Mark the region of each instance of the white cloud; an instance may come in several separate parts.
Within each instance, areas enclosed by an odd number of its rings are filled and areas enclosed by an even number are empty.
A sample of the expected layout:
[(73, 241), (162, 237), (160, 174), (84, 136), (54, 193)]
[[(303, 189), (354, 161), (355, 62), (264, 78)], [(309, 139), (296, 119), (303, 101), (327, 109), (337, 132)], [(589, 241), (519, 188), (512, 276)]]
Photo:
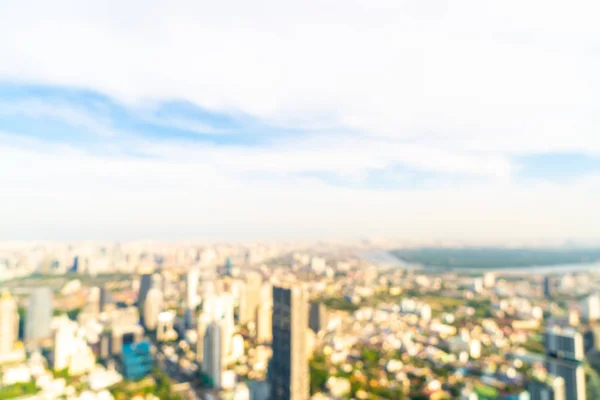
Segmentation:
[(595, 72), (600, 68), (600, 56), (591, 50), (600, 37), (599, 27), (591, 16), (600, 12), (598, 2), (578, 2), (576, 6), (550, 1), (515, 2), (471, 1), (442, 2), (384, 1), (355, 2), (339, 1), (307, 1), (299, 3), (264, 0), (255, 4), (241, 1), (209, 2), (184, 1), (174, 5), (156, 1), (104, 2), (94, 4), (66, 1), (38, 2), (35, 7), (21, 2), (6, 2), (0, 17), (0, 50), (3, 57), (0, 76), (94, 88), (133, 102), (151, 98), (184, 98), (210, 108), (245, 112), (251, 115), (278, 120), (310, 120), (311, 115), (332, 115), (338, 122), (366, 133), (397, 138), (416, 137), (426, 142), (430, 133), (446, 135), (468, 145), (477, 142), (480, 147), (494, 147), (498, 135), (507, 136), (501, 149), (521, 152), (523, 137), (545, 143), (544, 147), (555, 151), (582, 147), (565, 144), (593, 141), (595, 153), (600, 151), (595, 135), (599, 122), (594, 104), (599, 104), (600, 83)]
[[(183, 1), (173, 4), (158, 1), (96, 2), (58, 0), (51, 2), (4, 1), (0, 15), (0, 79), (87, 88), (108, 94), (139, 109), (156, 100), (183, 99), (219, 112), (242, 113), (276, 125), (325, 128), (325, 133), (296, 139), (281, 138), (262, 147), (132, 143), (138, 151), (156, 155), (158, 159), (105, 158), (58, 147), (41, 152), (0, 146), (0, 167), (12, 173), (0, 177), (0, 184), (9, 189), (0, 216), (9, 228), (0, 230), (0, 237), (41, 227), (40, 236), (68, 236), (73, 232), (113, 236), (153, 236), (158, 232), (180, 232), (180, 236), (202, 232), (238, 233), (242, 236), (267, 236), (300, 232), (316, 236), (345, 232), (349, 235), (385, 234), (412, 237), (590, 237), (598, 235), (589, 222), (598, 220), (598, 189), (590, 181), (523, 188), (511, 182), (511, 156), (542, 152), (581, 152), (600, 155), (600, 78), (600, 53), (592, 51), (600, 40), (598, 1), (484, 1), (310, 0), (299, 2), (273, 1)], [(386, 169), (399, 164), (413, 169), (475, 176), (487, 183), (422, 190), (379, 191), (330, 187), (314, 179), (296, 177), (306, 172), (325, 172), (360, 181), (369, 170)], [(103, 133), (109, 124), (55, 105), (51, 108), (37, 104), (25, 110), (36, 115), (53, 113), (71, 123)], [(162, 122), (204, 132), (206, 127), (176, 120)]]

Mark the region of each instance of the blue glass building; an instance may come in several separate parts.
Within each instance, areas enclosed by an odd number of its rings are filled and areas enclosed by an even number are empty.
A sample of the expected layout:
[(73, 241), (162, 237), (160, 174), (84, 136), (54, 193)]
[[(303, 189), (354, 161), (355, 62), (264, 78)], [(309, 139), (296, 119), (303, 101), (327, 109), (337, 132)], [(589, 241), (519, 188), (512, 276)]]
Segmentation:
[(136, 342), (128, 344), (124, 344), (122, 350), (122, 358), (123, 374), (126, 379), (133, 380), (138, 380), (150, 374), (153, 367), (153, 358), (151, 352), (151, 342), (147, 341)]

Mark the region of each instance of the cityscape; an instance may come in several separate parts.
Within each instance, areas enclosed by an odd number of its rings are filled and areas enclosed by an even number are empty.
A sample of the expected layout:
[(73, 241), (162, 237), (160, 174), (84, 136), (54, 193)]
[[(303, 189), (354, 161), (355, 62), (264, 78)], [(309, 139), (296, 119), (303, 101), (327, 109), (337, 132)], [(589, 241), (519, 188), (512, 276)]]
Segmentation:
[(576, 249), (463, 249), (459, 260), (455, 248), (421, 248), (417, 254), (451, 255), (455, 262), (464, 263), (475, 254), (517, 260), (515, 254), (526, 254), (530, 263), (538, 257), (579, 258), (580, 262), (524, 272), (521, 266), (500, 268), (460, 266), (453, 268), (414, 263), (394, 256), (415, 253), (414, 248), (386, 249), (373, 240), (350, 243), (219, 244), (140, 242), (104, 244), (24, 243), (3, 246), (0, 256), (2, 296), (0, 302), (0, 398), (7, 399), (392, 399), (485, 399), (576, 400), (600, 398), (600, 262), (581, 256), (596, 251)]
[(510, 0), (100, 0), (0, 0), (0, 400), (600, 400), (600, 1)]

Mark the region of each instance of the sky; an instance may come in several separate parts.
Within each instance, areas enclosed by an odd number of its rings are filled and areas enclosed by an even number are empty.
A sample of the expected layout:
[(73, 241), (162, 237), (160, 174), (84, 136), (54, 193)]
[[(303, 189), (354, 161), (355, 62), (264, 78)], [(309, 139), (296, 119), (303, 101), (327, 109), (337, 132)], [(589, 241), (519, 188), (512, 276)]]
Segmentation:
[(105, 240), (206, 238), (240, 240), (384, 237), (411, 240), (444, 240), (469, 242), (560, 241), (600, 241), (600, 74), (600, 3), (596, 1), (377, 0), (225, 1), (44, 1), (0, 0), (0, 175), (0, 240)]

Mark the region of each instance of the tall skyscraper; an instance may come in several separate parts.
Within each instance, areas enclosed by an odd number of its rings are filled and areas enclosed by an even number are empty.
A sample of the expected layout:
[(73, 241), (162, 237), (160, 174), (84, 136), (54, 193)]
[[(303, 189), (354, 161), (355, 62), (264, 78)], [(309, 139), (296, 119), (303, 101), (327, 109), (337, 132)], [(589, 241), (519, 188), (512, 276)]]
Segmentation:
[(243, 307), (240, 306), (240, 311), (243, 310), (244, 312), (240, 314), (240, 323), (244, 324), (250, 322), (256, 322), (256, 314), (261, 297), (262, 279), (262, 274), (252, 271), (247, 274), (245, 288), (242, 299), (243, 303)]
[(188, 271), (186, 282), (186, 306), (188, 309), (195, 310), (199, 303), (198, 293), (199, 275), (199, 271), (197, 268), (193, 268)]
[(142, 275), (140, 279), (139, 291), (138, 292), (137, 302), (140, 315), (143, 315), (143, 308), (145, 304), (146, 297), (148, 293), (152, 286), (152, 274), (148, 273)]
[(33, 341), (48, 338), (51, 334), (51, 324), (53, 312), (52, 297), (53, 295), (51, 290), (47, 286), (33, 289), (29, 299), (26, 318), (25, 337), (27, 341)]
[(196, 350), (197, 362), (203, 363), (204, 349), (204, 337), (206, 333), (206, 329), (212, 320), (209, 314), (204, 312), (199, 315), (197, 323), (197, 343)]
[(256, 326), (256, 339), (258, 343), (270, 343), (272, 339), (272, 318), (273, 308), (270, 300), (261, 303), (257, 309)]
[(4, 292), (0, 300), (0, 354), (5, 354), (12, 351), (17, 340), (18, 340), (19, 322), (19, 317), (17, 303), (8, 292)]
[(100, 289), (99, 307), (101, 312), (105, 311), (105, 309), (106, 305), (112, 302), (110, 291), (107, 287), (103, 286)]
[(549, 275), (545, 275), (547, 276), (544, 276), (543, 285), (543, 290), (544, 296), (548, 299), (552, 297), (554, 293), (555, 285), (556, 287), (553, 277)]
[(314, 302), (310, 302), (309, 322), (309, 326), (312, 331), (317, 334), (326, 327), (327, 323), (327, 311), (325, 305), (322, 303)]
[(213, 387), (217, 388), (221, 388), (221, 383), (223, 363), (222, 344), (222, 333), (221, 324), (214, 322), (207, 325), (203, 343), (203, 365), (202, 363), (203, 372), (211, 379)]
[(220, 324), (222, 331), (222, 339), (221, 341), (223, 357), (227, 358), (231, 352), (231, 340), (233, 336), (235, 326), (234, 317), (234, 305), (233, 296), (229, 293), (222, 293), (218, 295), (207, 297), (204, 304), (203, 312), (207, 313), (212, 319)]
[(269, 373), (272, 399), (307, 400), (309, 396), (309, 380), (307, 339), (308, 321), (308, 296), (304, 289), (298, 285), (287, 287), (273, 287), (272, 345), (273, 353)]
[(75, 339), (75, 334), (77, 327), (77, 325), (71, 321), (65, 318), (65, 320), (61, 320), (59, 325), (54, 334), (53, 363), (53, 368), (56, 370), (62, 370), (68, 367), (70, 362), (71, 349)]
[(163, 300), (163, 295), (161, 291), (157, 288), (151, 288), (148, 292), (146, 298), (144, 306), (144, 325), (148, 330), (152, 331), (156, 329), (158, 321), (158, 316), (162, 310)]
[(584, 354), (584, 344), (582, 334), (572, 329), (562, 329), (559, 327), (555, 326), (546, 330), (544, 337), (544, 341), (546, 356), (546, 368), (550, 374), (563, 379), (565, 384), (565, 396), (566, 400), (586, 400), (586, 388), (585, 375), (583, 366)]

